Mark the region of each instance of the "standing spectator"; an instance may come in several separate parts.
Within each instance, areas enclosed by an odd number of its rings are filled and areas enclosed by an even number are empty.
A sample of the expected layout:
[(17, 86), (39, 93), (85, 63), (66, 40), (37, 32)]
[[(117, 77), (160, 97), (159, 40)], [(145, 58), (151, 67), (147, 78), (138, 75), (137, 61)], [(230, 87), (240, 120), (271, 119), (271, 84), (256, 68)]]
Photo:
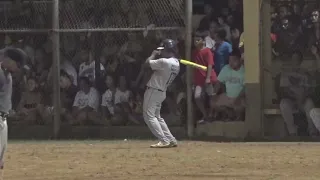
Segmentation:
[[(216, 74), (214, 70), (213, 71), (214, 60), (213, 55), (210, 49), (205, 47), (205, 38), (203, 37), (196, 36), (194, 39), (194, 44), (196, 49), (194, 51), (192, 55), (192, 60), (196, 63), (207, 67), (207, 71), (204, 71), (200, 69), (196, 69), (194, 73), (194, 80), (195, 90), (194, 95), (197, 106), (201, 112), (202, 114), (202, 119), (198, 122), (201, 123), (203, 122), (212, 114), (208, 113), (212, 111), (206, 111), (205, 104), (204, 95), (208, 95), (209, 97), (209, 102), (211, 102), (212, 97), (214, 94), (212, 85), (216, 80)], [(212, 110), (211, 106), (210, 109)]]
[(222, 88), (222, 84), (224, 84), (226, 88), (225, 87), (226, 92), (219, 95), (214, 99), (213, 103), (214, 109), (218, 112), (223, 111), (223, 108), (226, 107), (230, 108), (235, 112), (235, 116), (237, 119), (241, 118), (244, 112), (245, 108), (245, 104), (244, 71), (244, 67), (241, 61), (241, 53), (239, 49), (234, 49), (230, 55), (229, 64), (223, 67), (218, 77), (218, 81), (215, 87), (216, 91), (218, 91)]
[(214, 52), (215, 48), (215, 43), (216, 43), (214, 39), (215, 32), (218, 26), (218, 23), (215, 21), (211, 21), (209, 30), (209, 34), (205, 39), (205, 44), (207, 48), (211, 49), (212, 52)]
[(216, 44), (215, 51), (214, 56), (215, 54), (215, 62), (214, 69), (217, 74), (219, 74), (222, 68), (227, 64), (228, 64), (229, 56), (229, 55), (232, 51), (232, 47), (230, 43), (226, 42), (226, 33), (225, 29), (221, 28), (218, 28), (215, 33), (215, 38)]
[(301, 111), (305, 113), (307, 117), (308, 123), (308, 131), (310, 135), (316, 135), (316, 130), (312, 121), (309, 114), (314, 105), (313, 101), (309, 98), (310, 92), (310, 86), (308, 82), (308, 78), (306, 74), (301, 70), (301, 65), (303, 58), (301, 52), (295, 51), (292, 56), (292, 60), (293, 68), (286, 72), (282, 72), (280, 76), (280, 90), (281, 94), (280, 109), (286, 125), (290, 136), (297, 136), (297, 127), (294, 122), (294, 113)]
[(202, 32), (207, 31), (209, 30), (210, 22), (212, 21), (213, 17), (214, 10), (211, 4), (205, 4), (204, 7), (204, 13), (205, 15), (201, 20), (198, 28), (197, 31)]
[[(88, 77), (90, 81), (90, 82), (94, 82), (95, 78), (95, 61), (94, 61), (92, 52), (90, 50), (89, 54), (89, 58), (86, 61), (81, 64), (80, 63), (79, 71), (79, 75), (77, 76), (82, 77)], [(100, 64), (100, 70), (102, 71), (106, 70), (105, 69), (101, 63)]]
[(225, 40), (226, 39), (229, 43), (231, 40), (231, 34), (230, 27), (227, 23), (226, 17), (225, 19), (223, 16), (219, 16), (221, 17), (218, 17), (218, 20), (220, 28), (223, 28), (225, 30), (226, 34)]

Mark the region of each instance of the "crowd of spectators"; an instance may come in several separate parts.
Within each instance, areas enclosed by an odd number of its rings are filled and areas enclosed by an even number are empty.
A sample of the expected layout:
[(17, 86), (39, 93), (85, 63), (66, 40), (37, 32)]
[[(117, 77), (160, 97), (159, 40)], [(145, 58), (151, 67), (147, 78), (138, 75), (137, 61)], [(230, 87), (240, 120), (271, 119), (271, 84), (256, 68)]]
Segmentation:
[(221, 4), (215, 4), (207, 3), (204, 7), (204, 16), (200, 22), (199, 26), (196, 31), (194, 37), (194, 48), (192, 56), (192, 60), (208, 68), (207, 72), (198, 69), (194, 71), (194, 97), (196, 106), (199, 110), (199, 123), (215, 121), (243, 121), (245, 110), (244, 75), (243, 55), (244, 49), (240, 42), (240, 36), (243, 31), (243, 4), (241, 0), (229, 0), (226, 4), (221, 1)]
[[(299, 2), (280, 4), (277, 6), (272, 6), (272, 24), (271, 35), (273, 47), (273, 58), (277, 61), (281, 61), (283, 65), (280, 72), (276, 74), (275, 89), (277, 96), (274, 102), (280, 104), (280, 110), (290, 136), (296, 136), (303, 133), (313, 136), (317, 136), (320, 130), (319, 121), (319, 115), (318, 111), (315, 107), (319, 106), (319, 92), (317, 87), (319, 83), (317, 76), (319, 69), (320, 30), (319, 5), (316, 1), (307, 3)], [(302, 64), (311, 64), (307, 68)]]
[[(183, 20), (179, 17), (180, 11), (178, 4), (169, 2), (165, 5), (169, 8), (162, 8), (166, 13), (162, 12), (153, 4), (148, 1), (139, 1), (140, 4), (125, 0), (114, 1), (113, 7), (107, 7), (108, 3), (101, 1), (98, 10), (88, 1), (64, 1), (61, 13), (61, 28), (67, 28), (110, 27), (141, 28), (141, 31), (124, 31), (95, 33), (60, 33), (61, 37), (61, 66), (60, 76), (61, 96), (61, 113), (62, 123), (77, 125), (144, 125), (142, 117), (142, 100), (145, 87), (151, 72), (142, 72), (140, 68), (146, 59), (165, 37), (177, 40), (181, 55), (184, 54), (183, 32), (179, 30), (156, 31), (150, 29), (156, 27), (182, 27)], [(14, 85), (13, 105), (14, 109), (10, 114), (11, 122), (22, 124), (33, 124), (48, 125), (53, 122), (52, 61), (52, 34), (40, 33), (27, 33), (25, 34), (7, 34), (3, 37), (2, 46), (14, 46), (22, 49), (28, 54), (29, 58), (21, 73), (15, 76)], [(180, 75), (168, 89), (168, 95), (162, 109), (163, 117), (168, 119), (168, 125), (181, 125), (182, 109), (185, 107), (183, 69)], [(38, 11), (39, 4), (22, 3), (20, 7), (14, 7), (14, 12), (9, 13), (8, 19), (32, 19), (36, 17), (32, 12), (37, 11), (36, 15), (45, 19), (47, 11)], [(17, 21), (10, 21), (18, 24), (17, 28), (36, 28), (27, 23), (21, 24)], [(47, 21), (37, 21), (39, 29), (47, 27)], [(96, 68), (96, 62), (100, 62), (100, 68)], [(14, 14), (18, 12), (27, 12), (19, 15)], [(9, 24), (10, 28), (15, 28)]]
[[(140, 67), (143, 62), (164, 38), (171, 38), (178, 41), (180, 55), (184, 55), (184, 32), (179, 30), (161, 31), (149, 30), (154, 27), (163, 26), (183, 26), (183, 19), (177, 12), (179, 5), (170, 3), (169, 13), (161, 12), (159, 8), (155, 8), (148, 3), (138, 5), (125, 0), (114, 1), (120, 7), (121, 13), (116, 13), (101, 4), (98, 12), (91, 4), (70, 1), (66, 1), (63, 7), (70, 10), (61, 10), (62, 28), (113, 27), (139, 27), (145, 29), (141, 31), (94, 33), (61, 33), (61, 75), (60, 79), (61, 91), (61, 115), (63, 122), (75, 125), (93, 124), (98, 125), (138, 125), (144, 124), (142, 117), (142, 101), (144, 89), (151, 72), (140, 71)], [(219, 3), (206, 3), (203, 8), (204, 16), (194, 34), (192, 60), (208, 67), (209, 71), (194, 70), (194, 98), (195, 106), (199, 110), (197, 114), (200, 123), (219, 120), (230, 121), (239, 121), (244, 120), (245, 105), (244, 72), (244, 63), (243, 15), (242, 0), (229, 0)], [(295, 113), (300, 112), (306, 115), (309, 135), (317, 134), (315, 126), (318, 121), (318, 110), (314, 108), (319, 104), (316, 85), (318, 81), (315, 77), (320, 63), (320, 33), (319, 12), (315, 4), (284, 3), (271, 6), (272, 23), (271, 34), (273, 59), (285, 62), (287, 67), (276, 76), (276, 86), (275, 90), (278, 95), (274, 102), (280, 104), (280, 109), (290, 135), (297, 135), (298, 128), (294, 120)], [(14, 113), (10, 116), (15, 122), (30, 124), (52, 124), (52, 40), (50, 34), (28, 34), (17, 36), (13, 33), (1, 37), (4, 46), (14, 46), (24, 49), (30, 57), (22, 73), (15, 77), (14, 92)], [(179, 124), (183, 123), (185, 112), (185, 78), (183, 69), (168, 91), (168, 95), (164, 104), (163, 113), (169, 124)], [(301, 65), (307, 56), (316, 58), (314, 69), (304, 70)], [(44, 10), (38, 15), (37, 27), (48, 27)], [(32, 16), (33, 11), (24, 10), (17, 16), (8, 17), (12, 23), (23, 16)], [(96, 68), (95, 62), (100, 62), (100, 68)], [(29, 26), (33, 23), (26, 23), (22, 26)], [(19, 8), (31, 8), (22, 6)]]

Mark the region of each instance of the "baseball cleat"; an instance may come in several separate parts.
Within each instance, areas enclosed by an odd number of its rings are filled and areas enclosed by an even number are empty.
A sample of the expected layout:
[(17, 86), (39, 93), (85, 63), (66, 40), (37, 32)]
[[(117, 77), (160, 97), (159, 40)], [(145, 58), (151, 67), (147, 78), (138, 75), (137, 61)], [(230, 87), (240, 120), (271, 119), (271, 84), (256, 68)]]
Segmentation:
[(178, 145), (177, 141), (174, 141), (170, 142), (170, 147), (177, 147)]
[(151, 145), (150, 148), (170, 148), (171, 146), (171, 144), (170, 143), (160, 142), (159, 143)]

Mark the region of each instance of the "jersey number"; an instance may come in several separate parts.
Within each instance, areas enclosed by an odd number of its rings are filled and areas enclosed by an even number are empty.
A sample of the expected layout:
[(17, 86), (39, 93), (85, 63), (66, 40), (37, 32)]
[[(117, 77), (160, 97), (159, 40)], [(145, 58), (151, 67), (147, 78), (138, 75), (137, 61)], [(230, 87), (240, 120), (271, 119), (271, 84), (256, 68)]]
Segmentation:
[(171, 84), (176, 77), (177, 75), (178, 74), (174, 72), (173, 71), (170, 75), (168, 80), (166, 84), (168, 86)]

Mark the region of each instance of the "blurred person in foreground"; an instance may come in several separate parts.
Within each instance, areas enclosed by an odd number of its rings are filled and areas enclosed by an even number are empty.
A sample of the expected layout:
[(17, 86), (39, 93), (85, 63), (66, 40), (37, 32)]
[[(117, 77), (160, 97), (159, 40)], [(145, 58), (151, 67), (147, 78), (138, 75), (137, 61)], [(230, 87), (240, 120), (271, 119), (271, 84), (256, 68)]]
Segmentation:
[(4, 154), (7, 148), (8, 132), (7, 121), (6, 121), (10, 111), (11, 111), (12, 105), (11, 98), (12, 100), (12, 78), (11, 74), (14, 73), (19, 72), (21, 66), (23, 68), (23, 64), (27, 57), (26, 53), (20, 49), (10, 48), (6, 48), (0, 51), (0, 153), (0, 169), (3, 169), (4, 165)]

